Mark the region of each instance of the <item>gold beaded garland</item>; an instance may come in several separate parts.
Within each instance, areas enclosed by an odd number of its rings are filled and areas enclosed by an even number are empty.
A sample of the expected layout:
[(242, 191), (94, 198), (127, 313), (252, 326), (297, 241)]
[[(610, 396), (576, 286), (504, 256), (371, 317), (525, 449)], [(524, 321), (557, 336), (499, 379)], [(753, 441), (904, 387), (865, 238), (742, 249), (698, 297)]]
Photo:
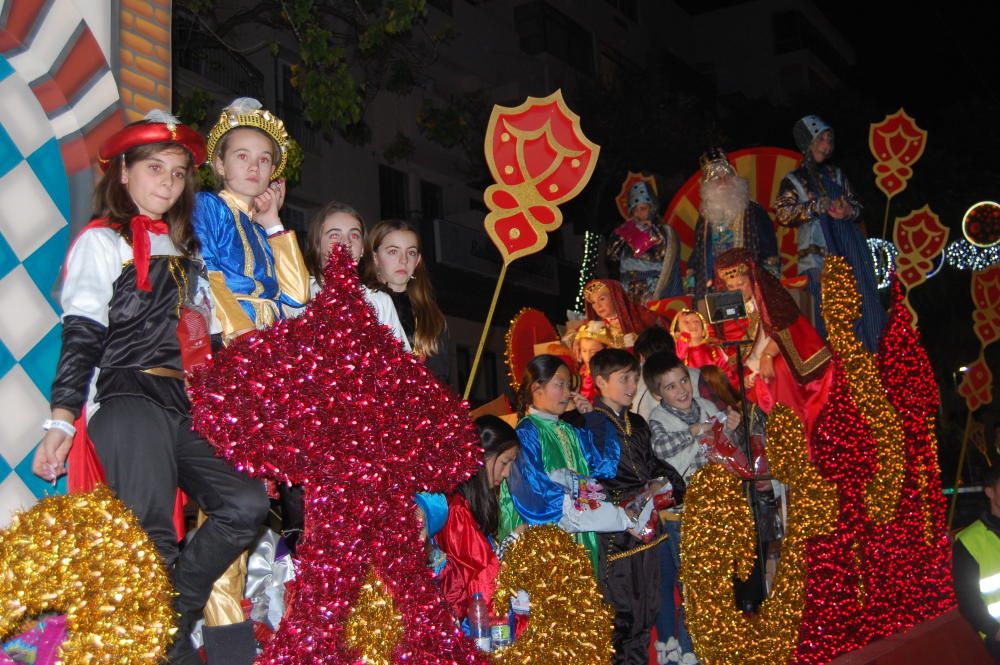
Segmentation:
[(681, 549), (681, 577), (685, 587), (688, 627), (694, 641), (695, 651), (703, 662), (715, 664), (766, 664), (787, 662), (796, 647), (803, 608), (806, 573), (805, 542), (809, 538), (831, 532), (835, 527), (838, 514), (838, 499), (835, 486), (822, 478), (809, 459), (801, 423), (787, 407), (778, 404), (769, 419), (767, 429), (769, 459), (773, 475), (790, 486), (788, 528), (771, 596), (763, 602), (756, 616), (748, 618), (733, 605), (731, 580), (734, 569), (740, 579), (748, 578), (754, 561), (755, 539), (753, 521), (739, 481), (718, 465), (710, 464), (699, 470), (692, 479), (686, 498)]
[(402, 616), (397, 612), (391, 595), (378, 575), (370, 568), (366, 575), (358, 596), (353, 606), (345, 626), (345, 643), (360, 654), (362, 662), (371, 665), (390, 665), (395, 648), (403, 636)]
[(546, 665), (550, 663), (610, 663), (613, 652), (611, 641), (614, 616), (612, 608), (604, 602), (594, 577), (587, 551), (567, 534), (554, 525), (530, 527), (507, 551), (498, 576), (494, 600), (494, 607), (505, 607), (519, 589), (527, 590), (531, 599), (531, 619), (527, 629), (513, 644), (492, 654), (492, 661), (500, 665)]
[(60, 661), (65, 665), (161, 663), (176, 631), (171, 603), (172, 588), (157, 551), (134, 515), (103, 485), (90, 492), (45, 498), (30, 510), (14, 516), (10, 527), (0, 535), (0, 639), (17, 629), (23, 620), (50, 611), (66, 613), (68, 637), (60, 648)]
[(854, 333), (853, 324), (860, 316), (860, 297), (850, 267), (842, 257), (830, 256), (825, 259), (822, 277), (822, 310), (828, 333), (828, 341), (840, 358), (850, 389), (851, 396), (876, 441), (879, 468), (866, 487), (866, 504), (870, 515), (877, 522), (885, 524), (893, 520), (898, 506), (905, 473), (904, 446), (905, 436), (901, 420), (895, 408), (890, 404), (873, 355), (865, 349)]

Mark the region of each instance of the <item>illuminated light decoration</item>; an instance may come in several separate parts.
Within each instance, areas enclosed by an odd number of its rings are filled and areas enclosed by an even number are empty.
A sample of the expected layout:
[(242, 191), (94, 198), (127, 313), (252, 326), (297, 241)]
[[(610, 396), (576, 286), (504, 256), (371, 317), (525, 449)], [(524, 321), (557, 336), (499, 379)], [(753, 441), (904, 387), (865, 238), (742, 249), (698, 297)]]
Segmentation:
[[(294, 665), (321, 662), (337, 665), (359, 664), (362, 653), (400, 665), (461, 665), (489, 662), (459, 631), (434, 584), (414, 514), (413, 497), (418, 491), (450, 492), (483, 464), (480, 442), (464, 402), (442, 384), (379, 323), (362, 295), (355, 266), (345, 248), (337, 245), (332, 252), (320, 291), (303, 314), (224, 348), (190, 378), (193, 422), (227, 461), (256, 477), (303, 484), (306, 531), (298, 545), (299, 566), (288, 590), (295, 596), (276, 633), (256, 662), (269, 665)], [(386, 641), (399, 637), (390, 655), (348, 626), (375, 616), (401, 616), (399, 632), (391, 622), (383, 626)]]
[(883, 525), (872, 520), (865, 504), (873, 478), (880, 473), (875, 442), (851, 395), (847, 378), (838, 372), (826, 406), (810, 442), (814, 459), (824, 476), (837, 484), (840, 501), (839, 521), (835, 533), (811, 540), (808, 551), (808, 569), (818, 573), (809, 577), (796, 663), (827, 663), (836, 656), (939, 615), (954, 605), (950, 574), (950, 547), (944, 520), (944, 506), (936, 460), (936, 443), (932, 434), (938, 396), (933, 372), (898, 286), (894, 284), (892, 311), (877, 359), (879, 371), (889, 401), (899, 415), (904, 429), (905, 475), (894, 520)]
[[(682, 564), (690, 628), (700, 655), (703, 648), (711, 650), (706, 662), (728, 665), (787, 662), (805, 665), (828, 663), (837, 656), (937, 616), (954, 606), (950, 567), (950, 551), (934, 434), (938, 397), (933, 371), (897, 282), (892, 287), (892, 310), (875, 363), (888, 403), (881, 408), (895, 410), (902, 428), (903, 478), (898, 492), (893, 491), (894, 482), (877, 478), (883, 473), (876, 439), (852, 393), (852, 381), (840, 352), (834, 355), (834, 381), (808, 443), (809, 461), (785, 454), (801, 436), (801, 426), (778, 405), (768, 423), (768, 451), (773, 475), (791, 485), (787, 533), (778, 573), (793, 583), (792, 563), (797, 569), (795, 536), (799, 536), (804, 557), (801, 595), (777, 586), (756, 617), (739, 614), (732, 606), (732, 571), (746, 573), (752, 553), (749, 512), (736, 482), (708, 466), (692, 479), (685, 510)], [(840, 303), (826, 313), (828, 330), (848, 329), (849, 307)], [(876, 522), (868, 502), (890, 507), (895, 493), (898, 506), (889, 522)], [(816, 499), (810, 530), (806, 531), (804, 501)], [(792, 654), (786, 653), (787, 637), (791, 625), (798, 625)], [(765, 630), (760, 622), (770, 613), (783, 617), (780, 621)], [(812, 479), (792, 476), (814, 466), (818, 475)], [(827, 274), (823, 280), (849, 281), (847, 274)], [(831, 298), (846, 287), (838, 283)], [(821, 508), (825, 500), (833, 501), (832, 507)], [(820, 518), (832, 515), (832, 524)], [(799, 489), (812, 484), (811, 492)]]
[(879, 238), (871, 237), (867, 239), (868, 246), (871, 253), (876, 277), (878, 283), (877, 288), (880, 289), (888, 288), (891, 282), (891, 276), (894, 270), (895, 262), (898, 255), (898, 251), (895, 246), (889, 241)]
[(981, 346), (978, 358), (967, 366), (958, 389), (959, 394), (965, 398), (970, 417), (972, 412), (992, 401), (993, 374), (986, 359), (986, 347), (1000, 339), (1000, 265), (996, 265), (986, 270), (974, 273), (971, 282), (971, 294), (975, 308), (972, 315), (974, 333), (980, 341)]
[(585, 231), (583, 257), (579, 277), (578, 288), (578, 292), (574, 302), (574, 310), (582, 313), (585, 309), (585, 299), (583, 290), (586, 284), (596, 276), (597, 256), (600, 240), (600, 236), (592, 231)]
[(49, 611), (65, 613), (68, 638), (60, 647), (59, 661), (65, 665), (132, 664), (163, 662), (176, 630), (171, 600), (174, 591), (155, 547), (135, 516), (104, 485), (89, 492), (44, 498), (29, 511), (14, 515), (10, 527), (0, 534), (0, 596), (4, 601), (0, 615), (0, 642), (27, 619)]
[(612, 638), (615, 611), (604, 601), (593, 574), (588, 553), (584, 547), (573, 540), (571, 536), (554, 525), (529, 527), (508, 549), (497, 578), (493, 607), (507, 607), (510, 600), (521, 589), (527, 591), (531, 599), (531, 617), (527, 628), (510, 646), (491, 654), (492, 661), (500, 665), (541, 665), (545, 663), (609, 663), (613, 655)]
[(949, 265), (959, 270), (982, 271), (1000, 262), (1000, 244), (987, 248), (980, 248), (961, 238), (949, 244), (946, 251), (946, 260)]
[(392, 661), (392, 654), (400, 640), (404, 629), (402, 618), (396, 610), (391, 595), (373, 570), (369, 570), (346, 623), (344, 639), (347, 645), (361, 655), (362, 662), (368, 665), (390, 665)]
[(809, 460), (801, 422), (787, 407), (780, 405), (775, 408), (767, 423), (768, 454), (772, 475), (791, 486), (787, 530), (771, 596), (761, 604), (756, 616), (749, 617), (734, 606), (731, 580), (735, 569), (737, 577), (745, 580), (751, 572), (756, 548), (752, 518), (739, 480), (728, 473), (720, 465), (710, 464), (697, 471), (686, 494), (681, 559), (681, 576), (685, 590), (687, 624), (694, 640), (695, 651), (704, 662), (762, 665), (787, 662), (797, 647), (799, 630), (804, 605), (806, 577), (806, 544), (810, 538), (830, 533), (836, 526), (838, 505), (835, 485), (822, 478)]
[(903, 442), (903, 430), (899, 415), (888, 401), (872, 354), (867, 351), (855, 335), (854, 322), (860, 317), (861, 299), (850, 265), (841, 256), (830, 256), (825, 260), (821, 279), (822, 289), (822, 313), (827, 326), (829, 344), (838, 357), (849, 384), (851, 395), (875, 440), (880, 471), (870, 482), (866, 492), (866, 504), (872, 517), (878, 522), (885, 523), (893, 519), (897, 506), (904, 475)]
[(968, 209), (963, 217), (962, 224), (963, 235), (971, 244), (981, 248), (995, 247), (1000, 241), (1000, 204), (990, 201), (984, 201), (975, 204)]

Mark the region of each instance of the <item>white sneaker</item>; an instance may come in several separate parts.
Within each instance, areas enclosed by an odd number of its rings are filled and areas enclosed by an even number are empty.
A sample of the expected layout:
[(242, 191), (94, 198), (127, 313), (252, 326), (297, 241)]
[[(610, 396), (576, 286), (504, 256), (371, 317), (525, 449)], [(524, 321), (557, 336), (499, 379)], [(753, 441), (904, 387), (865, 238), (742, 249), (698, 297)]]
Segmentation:
[(667, 656), (668, 652), (667, 644), (661, 641), (656, 641), (654, 644), (654, 649), (656, 653), (657, 665), (667, 665), (669, 661)]

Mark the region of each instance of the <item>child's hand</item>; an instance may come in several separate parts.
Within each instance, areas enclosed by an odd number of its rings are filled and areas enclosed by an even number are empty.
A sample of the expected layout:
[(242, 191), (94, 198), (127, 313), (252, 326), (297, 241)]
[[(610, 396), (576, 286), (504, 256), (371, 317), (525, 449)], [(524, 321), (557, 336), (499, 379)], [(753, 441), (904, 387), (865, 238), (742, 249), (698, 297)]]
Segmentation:
[(53, 482), (60, 476), (66, 473), (65, 461), (72, 446), (73, 438), (63, 431), (54, 428), (47, 431), (35, 452), (32, 464), (32, 473), (48, 481)]
[(271, 183), (263, 193), (254, 198), (253, 203), (256, 213), (253, 220), (266, 229), (281, 224), (278, 212), (282, 205), (285, 197), (285, 183), (283, 179)]
[(571, 392), (571, 399), (577, 410), (580, 414), (585, 414), (593, 411), (593, 406), (587, 399), (577, 392)]
[(738, 427), (741, 421), (741, 414), (737, 411), (731, 408), (727, 410), (726, 421), (726, 430), (733, 431)]

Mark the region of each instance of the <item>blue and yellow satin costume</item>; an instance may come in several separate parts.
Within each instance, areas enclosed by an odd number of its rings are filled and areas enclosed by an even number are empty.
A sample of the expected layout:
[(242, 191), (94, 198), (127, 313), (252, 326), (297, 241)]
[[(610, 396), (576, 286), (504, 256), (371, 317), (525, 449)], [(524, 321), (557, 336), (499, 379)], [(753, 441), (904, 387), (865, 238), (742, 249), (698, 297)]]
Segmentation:
[(222, 329), (223, 338), (227, 341), (243, 333), (256, 329), (265, 329), (277, 321), (286, 318), (286, 308), (303, 307), (310, 299), (309, 276), (294, 231), (284, 231), (268, 236), (265, 230), (252, 221), (252, 213), (235, 197), (224, 190), (219, 193), (200, 192), (197, 196), (192, 223), (200, 242), (202, 255), (207, 268), (218, 319)]

